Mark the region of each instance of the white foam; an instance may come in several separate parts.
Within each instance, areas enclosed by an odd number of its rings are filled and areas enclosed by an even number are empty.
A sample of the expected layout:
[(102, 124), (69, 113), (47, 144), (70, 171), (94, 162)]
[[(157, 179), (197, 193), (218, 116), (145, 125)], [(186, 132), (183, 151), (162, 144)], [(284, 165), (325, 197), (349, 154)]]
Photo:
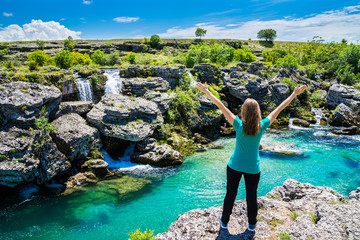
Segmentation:
[(120, 94), (122, 91), (122, 83), (123, 79), (120, 76), (120, 70), (118, 69), (107, 69), (104, 74), (108, 79), (105, 84), (105, 94), (107, 93)]

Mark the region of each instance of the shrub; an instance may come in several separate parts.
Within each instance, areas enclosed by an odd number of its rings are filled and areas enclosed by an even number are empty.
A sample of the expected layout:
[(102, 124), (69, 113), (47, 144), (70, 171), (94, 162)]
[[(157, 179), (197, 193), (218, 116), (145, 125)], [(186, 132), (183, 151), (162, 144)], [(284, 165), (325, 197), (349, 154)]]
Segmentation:
[(292, 81), (288, 78), (283, 78), (285, 79), (281, 80), (281, 83), (285, 84), (289, 87), (290, 91), (290, 92), (294, 92), (293, 91), (297, 84)]
[(45, 45), (45, 41), (40, 40), (36, 40), (36, 42), (35, 42), (39, 49), (40, 48), (42, 50), (43, 50)]
[(130, 238), (128, 239), (131, 240), (156, 240), (156, 237), (152, 234), (154, 234), (154, 230), (148, 229), (147, 229), (143, 232), (142, 233), (140, 229), (137, 229), (133, 232), (129, 233)]
[(263, 52), (261, 56), (262, 56), (266, 62), (270, 62), (274, 64), (275, 64), (278, 59), (281, 58), (285, 57), (287, 54), (286, 50), (282, 49), (275, 49), (271, 51), (266, 50), (264, 51)]
[(35, 72), (31, 73), (28, 77), (28, 81), (30, 82), (39, 83), (40, 81), (40, 77), (38, 73)]
[(3, 66), (8, 69), (14, 69), (14, 63), (12, 61), (8, 60), (7, 61), (3, 63)]
[(111, 46), (112, 44), (113, 43), (109, 40), (105, 42), (107, 43), (106, 44), (107, 46)]
[(65, 50), (72, 51), (73, 51), (74, 47), (73, 40), (71, 36), (68, 37), (68, 38), (64, 40), (64, 44)]
[(26, 81), (26, 78), (24, 74), (22, 73), (16, 73), (13, 78), (15, 81)]
[(350, 85), (354, 85), (356, 82), (356, 80), (354, 72), (354, 68), (350, 65), (346, 65), (346, 66), (339, 67), (339, 68), (336, 72), (337, 77), (339, 78), (341, 83), (343, 84)]
[(178, 85), (182, 90), (187, 91), (190, 89), (191, 81), (191, 80), (190, 76), (186, 73), (185, 73), (182, 78), (179, 79)]
[(189, 55), (186, 55), (185, 61), (185, 65), (187, 68), (191, 68), (194, 67), (194, 66), (196, 62), (196, 58), (188, 54)]
[(154, 48), (160, 48), (160, 47), (162, 44), (162, 42), (159, 36), (157, 35), (152, 35), (150, 39), (150, 45)]
[(35, 60), (30, 60), (28, 63), (29, 70), (40, 70), (40, 68), (36, 62)]
[(300, 215), (295, 211), (292, 211), (290, 214), (291, 219), (294, 220)]
[(146, 45), (144, 45), (142, 50), (143, 52), (147, 52), (148, 50), (148, 46)]
[(245, 51), (242, 49), (236, 49), (234, 52), (234, 60), (242, 62), (244, 62), (248, 63), (256, 61), (256, 58), (251, 52)]
[(276, 64), (283, 68), (297, 68), (299, 66), (299, 62), (298, 58), (297, 58), (292, 55), (289, 54), (284, 57), (277, 60)]
[[(45, 66), (51, 64), (53, 60), (51, 60), (53, 59), (42, 50), (37, 50), (29, 54), (28, 59), (29, 63), (31, 61), (35, 61), (36, 65), (41, 66)], [(30, 66), (29, 67), (30, 69)]]
[(94, 63), (101, 65), (106, 65), (104, 64), (105, 62), (105, 54), (104, 52), (100, 50), (97, 50), (92, 54), (91, 59), (92, 59)]
[(83, 54), (78, 52), (71, 52), (70, 54), (72, 61), (73, 64), (76, 65), (87, 65), (91, 64), (92, 60), (91, 59), (87, 53)]
[(280, 240), (291, 240), (291, 239), (288, 233), (284, 232), (281, 232), (279, 236)]
[(211, 62), (220, 64), (220, 65), (224, 66), (233, 60), (234, 54), (234, 49), (231, 47), (225, 44), (217, 44), (217, 43), (211, 46), (210, 54), (209, 58), (210, 57)]
[(136, 63), (136, 59), (137, 57), (135, 53), (134, 52), (130, 52), (129, 54), (123, 57), (123, 60), (130, 63), (130, 64), (134, 64)]
[(55, 55), (55, 60), (56, 66), (60, 67), (61, 68), (66, 69), (70, 68), (73, 64), (71, 55), (69, 51), (67, 50), (63, 50)]
[(105, 63), (104, 61), (105, 65), (107, 65), (112, 66), (116, 64), (120, 64), (121, 62), (119, 57), (119, 53), (116, 51), (109, 54), (106, 54), (105, 57)]
[(310, 98), (310, 101), (313, 106), (317, 108), (320, 107), (321, 97), (321, 91), (315, 91), (311, 94)]

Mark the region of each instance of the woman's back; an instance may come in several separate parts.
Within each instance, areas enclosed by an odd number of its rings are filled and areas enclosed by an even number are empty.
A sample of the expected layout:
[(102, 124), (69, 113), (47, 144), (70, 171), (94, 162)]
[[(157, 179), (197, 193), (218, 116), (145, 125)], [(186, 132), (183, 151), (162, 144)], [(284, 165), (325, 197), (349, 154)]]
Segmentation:
[(237, 171), (253, 174), (259, 173), (260, 169), (259, 146), (261, 138), (263, 134), (270, 124), (270, 119), (266, 118), (259, 122), (261, 126), (259, 133), (255, 136), (251, 136), (244, 134), (242, 122), (237, 116), (234, 121), (233, 126), (236, 131), (236, 144), (235, 149), (229, 161), (228, 166)]

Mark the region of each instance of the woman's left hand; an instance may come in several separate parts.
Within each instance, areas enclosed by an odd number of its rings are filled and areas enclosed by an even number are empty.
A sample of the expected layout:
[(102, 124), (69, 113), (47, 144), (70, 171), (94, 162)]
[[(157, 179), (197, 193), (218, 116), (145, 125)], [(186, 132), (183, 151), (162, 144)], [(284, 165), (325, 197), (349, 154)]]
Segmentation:
[(206, 93), (209, 91), (208, 88), (206, 81), (205, 84), (200, 83), (202, 82), (198, 82), (197, 81), (196, 86), (201, 92)]

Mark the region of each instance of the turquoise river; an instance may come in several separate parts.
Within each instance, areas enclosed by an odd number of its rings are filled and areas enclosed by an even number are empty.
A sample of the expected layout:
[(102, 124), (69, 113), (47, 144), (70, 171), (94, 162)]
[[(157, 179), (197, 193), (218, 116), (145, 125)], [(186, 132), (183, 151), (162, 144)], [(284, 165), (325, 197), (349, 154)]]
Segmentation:
[[(155, 230), (155, 234), (166, 231), (171, 223), (176, 220), (178, 215), (195, 208), (207, 208), (213, 206), (221, 206), (225, 194), (226, 182), (226, 165), (235, 145), (235, 138), (220, 138), (215, 143), (219, 145), (223, 145), (225, 149), (211, 149), (185, 158), (183, 165), (175, 168), (156, 168), (145, 165), (139, 165), (131, 164), (124, 158), (119, 162), (112, 161), (107, 155), (106, 158), (117, 171), (122, 173), (122, 177), (105, 180), (93, 185), (89, 185), (71, 194), (63, 196), (40, 196), (34, 197), (14, 206), (2, 207), (0, 211), (0, 239), (75, 239), (97, 240), (102, 239), (128, 239), (128, 233), (138, 228), (142, 230), (149, 228)], [(337, 136), (330, 133), (330, 129), (318, 126), (313, 126), (307, 129), (291, 127), (280, 134), (266, 133), (262, 140), (262, 144), (275, 144), (285, 150), (299, 151), (297, 155), (292, 157), (270, 153), (261, 153), (261, 167), (262, 171), (258, 195), (262, 196), (276, 186), (281, 185), (288, 178), (292, 178), (302, 182), (307, 182), (319, 186), (328, 186), (345, 195), (360, 186), (360, 136)], [(237, 199), (244, 199), (244, 182), (242, 181)]]

